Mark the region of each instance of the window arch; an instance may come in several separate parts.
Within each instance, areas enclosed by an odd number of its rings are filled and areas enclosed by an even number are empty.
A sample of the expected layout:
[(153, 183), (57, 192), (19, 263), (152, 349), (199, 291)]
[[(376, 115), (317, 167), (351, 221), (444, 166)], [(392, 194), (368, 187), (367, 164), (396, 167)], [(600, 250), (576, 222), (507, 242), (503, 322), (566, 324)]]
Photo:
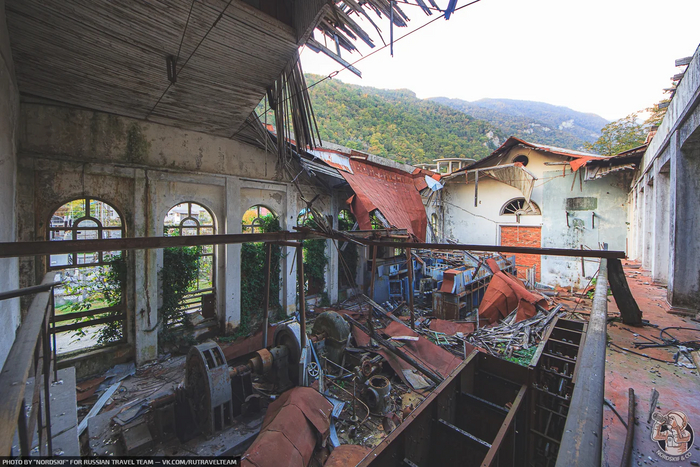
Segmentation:
[[(172, 207), (165, 216), (164, 223), (164, 235), (169, 236), (187, 236), (212, 235), (216, 233), (215, 219), (210, 210), (204, 206), (194, 202), (183, 202)], [(203, 245), (199, 254), (197, 279), (192, 288), (186, 296), (184, 301), (185, 311), (195, 311), (201, 309), (204, 295), (213, 294), (215, 290), (215, 281), (216, 261), (214, 245)]]
[(500, 215), (514, 215), (518, 216), (525, 215), (541, 215), (541, 211), (538, 205), (532, 200), (528, 203), (525, 198), (513, 198), (502, 206), (500, 213)]
[(262, 205), (254, 205), (244, 213), (242, 224), (242, 233), (260, 233), (264, 232), (264, 218), (269, 215), (277, 217), (272, 210)]
[(343, 231), (348, 231), (353, 230), (353, 228), (357, 222), (353, 214), (347, 209), (344, 209), (339, 212), (338, 217), (338, 230)]
[(439, 219), (438, 215), (436, 213), (432, 213), (430, 219), (430, 221), (431, 231), (434, 237), (434, 242), (439, 242), (442, 237), (440, 228)]
[[(86, 349), (125, 340), (125, 309), (124, 292), (126, 284), (126, 262), (122, 251), (98, 251), (86, 253), (75, 253), (47, 256), (47, 270), (59, 270), (63, 284), (55, 289), (56, 318), (53, 331), (56, 335), (57, 353)], [(48, 223), (47, 236), (50, 241), (113, 239), (123, 237), (125, 232), (123, 219), (115, 207), (98, 199), (87, 197), (68, 201), (53, 212)]]
[[(122, 218), (114, 207), (107, 203), (93, 198), (81, 198), (66, 203), (57, 209), (52, 215), (49, 222), (48, 233), (49, 241), (76, 240), (88, 240), (122, 238), (124, 233)], [(49, 256), (48, 269), (50, 270), (82, 267), (86, 265), (105, 265), (110, 258), (120, 252), (104, 252), (100, 251), (89, 253), (74, 253), (62, 255), (53, 255)]]

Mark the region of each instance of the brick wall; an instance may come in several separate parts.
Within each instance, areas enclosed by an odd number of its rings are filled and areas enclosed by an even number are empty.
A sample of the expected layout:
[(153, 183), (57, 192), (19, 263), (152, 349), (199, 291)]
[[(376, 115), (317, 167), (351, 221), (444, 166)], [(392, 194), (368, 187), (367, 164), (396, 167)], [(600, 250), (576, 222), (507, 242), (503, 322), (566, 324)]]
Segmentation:
[[(541, 227), (511, 226), (500, 226), (500, 245), (507, 246), (541, 247)], [(537, 281), (541, 280), (541, 255), (516, 254), (516, 267), (518, 270), (518, 277), (525, 278), (525, 269), (529, 268), (536, 264), (537, 270)]]

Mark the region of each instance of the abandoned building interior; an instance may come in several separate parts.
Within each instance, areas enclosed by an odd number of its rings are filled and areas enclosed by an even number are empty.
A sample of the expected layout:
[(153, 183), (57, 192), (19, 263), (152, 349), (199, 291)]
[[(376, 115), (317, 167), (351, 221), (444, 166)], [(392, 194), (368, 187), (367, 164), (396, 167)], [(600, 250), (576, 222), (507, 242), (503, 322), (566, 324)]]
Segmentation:
[[(442, 154), (434, 165), (412, 166), (320, 140), (299, 58), (301, 45), (358, 74), (346, 58), (362, 46), (379, 47), (354, 19), (362, 16), (381, 25), (387, 40), (410, 19), (397, 2), (230, 0), (119, 2), (0, 0), (0, 393), (0, 456), (241, 456), (242, 465), (510, 466), (639, 465), (659, 449), (653, 430), (672, 408), (683, 412), (681, 435), (700, 422), (700, 339), (700, 243), (696, 238), (700, 185), (700, 51), (680, 62), (681, 73), (662, 122), (643, 145), (611, 157), (510, 138), (481, 161)], [(457, 3), (410, 0), (412, 14), (451, 16)], [(692, 438), (675, 452), (685, 460), (698, 457)]]

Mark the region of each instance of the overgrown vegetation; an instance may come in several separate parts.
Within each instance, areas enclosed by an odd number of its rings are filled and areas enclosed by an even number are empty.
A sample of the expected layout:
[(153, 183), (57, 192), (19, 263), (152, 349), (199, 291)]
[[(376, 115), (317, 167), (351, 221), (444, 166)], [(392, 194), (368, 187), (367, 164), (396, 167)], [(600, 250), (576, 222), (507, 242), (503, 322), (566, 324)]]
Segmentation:
[(586, 145), (586, 149), (598, 154), (610, 156), (642, 145), (645, 141), (648, 130), (647, 125), (638, 122), (638, 113), (636, 112), (623, 118), (610, 123), (604, 126), (601, 131), (601, 136), (595, 143)]
[[(470, 157), (479, 159), (489, 154), (498, 146), (495, 136), (504, 137), (501, 132), (488, 123), (443, 105), (417, 98), (413, 92), (406, 90), (384, 90), (347, 84), (336, 80), (327, 80), (309, 90), (322, 140), (331, 142), (410, 164), (425, 163), (441, 157)], [(306, 75), (307, 82), (312, 83), (320, 80), (320, 76)]]
[[(265, 289), (265, 268), (266, 252), (264, 243), (243, 243), (241, 249), (241, 321), (236, 335), (246, 335), (251, 332), (262, 319), (262, 308)], [(282, 248), (277, 245), (272, 245), (271, 252), (271, 277), (269, 294), (270, 322), (278, 321), (284, 318), (283, 310), (279, 302)], [(281, 230), (279, 219), (271, 213), (259, 218), (262, 232), (276, 232)]]
[(199, 268), (199, 257), (202, 247), (180, 247), (164, 249), (163, 260), (163, 267), (160, 272), (160, 277), (162, 285), (162, 305), (159, 310), (159, 318), (161, 322), (161, 328), (158, 335), (160, 346), (169, 344), (190, 345), (196, 343), (191, 333), (193, 326), (189, 320), (186, 313), (181, 305), (183, 299), (197, 280)]
[[(126, 261), (120, 253), (106, 258), (106, 265), (77, 271), (76, 275), (65, 287), (65, 296), (70, 297), (78, 297), (78, 299), (63, 306), (60, 311), (66, 313), (81, 312), (94, 309), (93, 315), (75, 319), (74, 323), (85, 322), (104, 317), (113, 317), (119, 314), (124, 310), (114, 310), (100, 313), (100, 308), (114, 307), (122, 303), (124, 289), (126, 282)], [(97, 334), (98, 343), (102, 345), (118, 341), (124, 338), (124, 332), (123, 320), (115, 320), (101, 326)], [(79, 337), (86, 336), (85, 328), (75, 330), (74, 336)]]
[[(327, 242), (323, 239), (302, 240), (304, 267), (305, 292), (310, 295), (325, 293), (325, 269), (328, 263), (328, 256), (326, 256), (326, 248)], [(310, 213), (298, 224), (314, 229), (319, 229), (317, 224)], [(325, 304), (319, 303), (322, 307), (330, 304), (327, 295), (325, 295)], [(324, 302), (324, 295), (321, 295), (321, 302)]]

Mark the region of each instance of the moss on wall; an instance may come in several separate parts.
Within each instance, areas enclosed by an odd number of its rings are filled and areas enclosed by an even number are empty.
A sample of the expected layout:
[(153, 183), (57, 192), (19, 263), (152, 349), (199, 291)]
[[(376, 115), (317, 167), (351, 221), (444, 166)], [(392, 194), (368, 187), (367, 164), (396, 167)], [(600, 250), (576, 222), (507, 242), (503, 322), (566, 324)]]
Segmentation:
[(126, 153), (125, 154), (127, 160), (131, 162), (140, 163), (145, 163), (150, 149), (150, 144), (143, 134), (142, 130), (139, 124), (134, 122), (129, 125), (127, 133)]

